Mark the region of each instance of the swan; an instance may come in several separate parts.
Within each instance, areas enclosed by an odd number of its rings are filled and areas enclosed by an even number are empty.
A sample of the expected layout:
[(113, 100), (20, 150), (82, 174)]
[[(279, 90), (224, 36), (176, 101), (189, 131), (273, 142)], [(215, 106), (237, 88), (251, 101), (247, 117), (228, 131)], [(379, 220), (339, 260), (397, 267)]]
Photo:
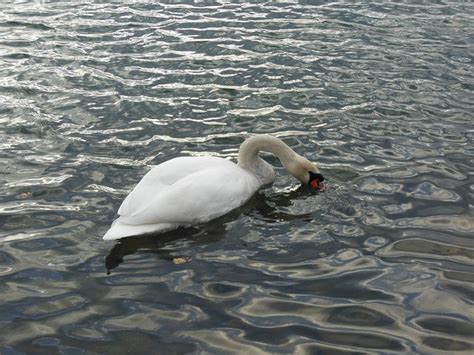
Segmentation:
[(114, 240), (130, 236), (164, 232), (209, 221), (225, 214), (243, 205), (261, 187), (272, 183), (276, 179), (273, 167), (258, 155), (261, 150), (277, 155), (285, 169), (301, 182), (319, 190), (324, 190), (323, 178), (317, 166), (297, 153), (281, 140), (271, 135), (254, 135), (243, 142), (240, 147), (237, 164), (223, 158), (215, 157), (179, 157), (163, 162), (149, 171), (125, 199), (118, 210), (118, 217), (103, 237), (104, 240)]

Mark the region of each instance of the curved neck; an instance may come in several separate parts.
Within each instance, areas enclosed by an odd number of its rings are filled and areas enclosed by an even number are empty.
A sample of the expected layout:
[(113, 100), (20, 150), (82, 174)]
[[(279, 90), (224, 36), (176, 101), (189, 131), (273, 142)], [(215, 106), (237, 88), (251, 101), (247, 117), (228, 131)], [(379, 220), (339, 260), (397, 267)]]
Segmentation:
[(289, 167), (296, 154), (291, 148), (278, 138), (268, 135), (255, 135), (244, 141), (240, 147), (239, 152), (238, 165), (249, 170), (256, 171), (260, 163), (260, 159), (258, 158), (258, 154), (260, 151), (264, 151), (272, 153), (276, 155), (288, 171)]

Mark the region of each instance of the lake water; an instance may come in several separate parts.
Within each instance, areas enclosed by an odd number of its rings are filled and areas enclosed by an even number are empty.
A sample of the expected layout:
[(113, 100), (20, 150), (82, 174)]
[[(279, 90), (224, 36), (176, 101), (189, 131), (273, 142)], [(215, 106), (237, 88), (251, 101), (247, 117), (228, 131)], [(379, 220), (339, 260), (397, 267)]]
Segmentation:
[[(310, 2), (269, 4), (191, 3), (186, 4), (54, 2), (1, 2), (0, 13), (0, 354), (188, 353), (251, 354), (268, 353), (327, 354), (471, 353), (474, 349), (474, 180), (473, 69), (474, 5), (470, 2), (375, 3), (370, 5)], [(273, 155), (264, 156), (277, 167), (277, 180), (239, 210), (206, 225), (153, 237), (131, 238), (116, 243), (101, 240), (124, 197), (151, 167), (173, 157), (210, 154), (235, 160), (240, 142), (254, 133), (272, 133), (319, 165), (329, 184), (325, 193), (310, 193), (287, 174)]]

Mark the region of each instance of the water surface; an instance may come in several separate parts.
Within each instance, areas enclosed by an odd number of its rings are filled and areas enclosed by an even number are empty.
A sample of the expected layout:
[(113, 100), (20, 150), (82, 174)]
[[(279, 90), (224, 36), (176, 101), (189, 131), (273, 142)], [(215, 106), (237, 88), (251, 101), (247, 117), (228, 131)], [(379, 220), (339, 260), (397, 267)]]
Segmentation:
[[(202, 3), (157, 5), (152, 3), (20, 2), (0, 5), (0, 352), (7, 354), (28, 353), (309, 353), (327, 354), (470, 353), (474, 351), (473, 196), (473, 65), (474, 7), (470, 2), (368, 5), (303, 3), (255, 4)], [(125, 195), (151, 167), (172, 157), (209, 154), (235, 160), (240, 142), (254, 133), (272, 133), (319, 165), (330, 185), (325, 193), (309, 193), (282, 169), (276, 157), (264, 155), (278, 170), (275, 184), (262, 190), (245, 206), (209, 224), (156, 237), (132, 238), (116, 243), (101, 240)]]

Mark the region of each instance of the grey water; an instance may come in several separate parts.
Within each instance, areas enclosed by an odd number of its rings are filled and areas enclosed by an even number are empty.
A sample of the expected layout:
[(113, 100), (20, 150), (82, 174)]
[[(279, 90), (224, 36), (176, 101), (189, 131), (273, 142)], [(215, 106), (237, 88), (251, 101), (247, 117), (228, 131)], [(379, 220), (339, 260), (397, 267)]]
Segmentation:
[[(113, 2), (3, 1), (0, 5), (0, 354), (204, 353), (387, 354), (466, 354), (474, 352), (474, 179), (473, 71), (474, 7), (473, 2), (337, 3), (314, 2), (248, 3), (214, 2)], [(240, 209), (210, 223), (157, 236), (128, 238), (116, 243), (101, 240), (124, 197), (152, 166), (178, 156), (216, 155), (236, 161), (239, 144), (251, 134), (271, 133), (319, 165), (328, 183), (325, 193), (310, 192), (287, 174), (273, 155), (263, 156), (276, 167), (277, 179)]]

